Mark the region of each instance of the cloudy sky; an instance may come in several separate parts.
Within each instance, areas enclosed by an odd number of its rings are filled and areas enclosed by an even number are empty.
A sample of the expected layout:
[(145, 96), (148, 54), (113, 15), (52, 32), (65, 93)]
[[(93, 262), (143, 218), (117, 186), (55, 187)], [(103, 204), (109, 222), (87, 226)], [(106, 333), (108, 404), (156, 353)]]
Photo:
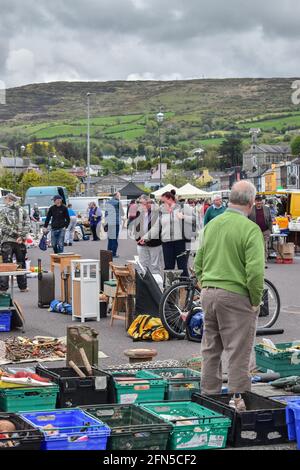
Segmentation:
[(0, 79), (8, 88), (29, 83), (62, 80), (119, 80), (154, 79), (163, 80), (172, 79), (224, 77), (299, 77), (300, 37), (300, 0), (100, 0), (0, 0)]

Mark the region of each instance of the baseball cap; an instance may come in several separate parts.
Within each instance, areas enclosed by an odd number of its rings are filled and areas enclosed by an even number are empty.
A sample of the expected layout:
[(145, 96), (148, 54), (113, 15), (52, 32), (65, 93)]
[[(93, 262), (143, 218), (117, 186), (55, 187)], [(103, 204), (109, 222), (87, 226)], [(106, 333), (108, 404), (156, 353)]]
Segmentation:
[(263, 199), (261, 195), (257, 194), (255, 198), (255, 201), (262, 201)]
[(53, 197), (53, 201), (60, 200), (62, 200), (62, 197), (60, 195), (56, 195)]

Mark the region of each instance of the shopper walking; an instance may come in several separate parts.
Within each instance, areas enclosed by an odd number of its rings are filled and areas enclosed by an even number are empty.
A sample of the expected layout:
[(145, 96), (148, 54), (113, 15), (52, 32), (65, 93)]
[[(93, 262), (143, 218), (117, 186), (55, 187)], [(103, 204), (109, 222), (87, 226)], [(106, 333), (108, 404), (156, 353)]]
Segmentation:
[(212, 220), (216, 217), (222, 214), (226, 209), (223, 204), (222, 198), (221, 196), (217, 194), (213, 196), (212, 201), (213, 202), (211, 206), (206, 210), (204, 218), (204, 226), (206, 225)]
[(70, 218), (67, 207), (63, 203), (62, 198), (59, 194), (53, 197), (54, 204), (49, 208), (46, 219), (44, 225), (43, 232), (48, 234), (48, 227), (51, 220), (51, 243), (54, 253), (58, 254), (63, 253), (64, 249), (65, 230), (69, 226), (70, 222)]
[(68, 204), (67, 209), (68, 207), (68, 213), (70, 218), (70, 222), (66, 230), (65, 237), (65, 242), (66, 246), (72, 246), (74, 238), (75, 228), (77, 224), (77, 219), (76, 212), (73, 210), (72, 205), (73, 204)]
[(256, 190), (252, 183), (245, 181), (240, 181), (233, 186), (229, 199), (229, 206), (225, 213), (211, 221), (204, 229), (202, 245), (197, 253), (195, 261), (195, 271), (202, 288), (202, 305), (204, 312), (204, 333), (202, 341), (202, 365), (201, 388), (202, 393), (206, 395), (220, 394), (222, 386), (222, 374), (221, 356), (224, 350), (228, 359), (228, 391), (234, 394), (231, 404), (239, 409), (244, 409), (244, 403), (239, 394), (251, 389), (250, 360), (255, 338), (257, 318), (262, 297), (264, 272), (264, 250), (263, 241), (259, 227), (248, 219), (254, 203)]
[(136, 219), (138, 210), (138, 205), (136, 201), (137, 200), (131, 200), (127, 210), (127, 227), (129, 228), (132, 221)]
[(91, 230), (93, 237), (93, 241), (99, 241), (100, 239), (98, 236), (98, 232), (100, 221), (101, 223), (102, 216), (102, 212), (95, 202), (91, 202), (89, 208), (89, 221)]
[(252, 210), (249, 216), (249, 219), (256, 223), (259, 227), (262, 233), (264, 241), (265, 249), (265, 263), (267, 263), (268, 257), (268, 246), (273, 224), (271, 212), (269, 207), (263, 203), (262, 195), (256, 195), (255, 200), (255, 205)]
[[(5, 207), (2, 208), (0, 212), (0, 226), (1, 252), (2, 258), (4, 263), (12, 263), (14, 255), (17, 263), (24, 269), (26, 268), (26, 257), (27, 251), (25, 241), (30, 231), (30, 220), (29, 216), (24, 208), (20, 206), (19, 198), (10, 192), (4, 199)], [(21, 276), (17, 276), (17, 283), (21, 292), (27, 292), (27, 279), (25, 274)], [(0, 278), (0, 291), (3, 292), (7, 291), (9, 286), (9, 277), (4, 276)]]
[(113, 257), (117, 258), (119, 257), (117, 253), (118, 247), (118, 241), (120, 229), (122, 225), (122, 219), (124, 216), (124, 211), (122, 205), (120, 201), (120, 193), (116, 192), (113, 196), (114, 197), (107, 202), (107, 209), (105, 214), (107, 227), (108, 237), (108, 245), (107, 250), (112, 251)]
[(32, 209), (31, 210), (30, 217), (32, 228), (33, 233), (35, 238), (39, 238), (40, 226), (41, 216), (39, 208), (37, 203), (34, 203), (34, 205)]
[[(152, 274), (162, 274), (162, 243), (160, 239), (161, 238), (151, 239), (151, 229), (155, 224), (159, 217), (159, 208), (149, 196), (142, 195), (139, 200), (139, 207), (137, 211), (136, 217), (133, 222), (135, 238), (137, 242), (137, 251), (140, 263), (144, 269), (149, 269)], [(148, 232), (150, 233), (150, 239), (146, 241), (141, 238)]]

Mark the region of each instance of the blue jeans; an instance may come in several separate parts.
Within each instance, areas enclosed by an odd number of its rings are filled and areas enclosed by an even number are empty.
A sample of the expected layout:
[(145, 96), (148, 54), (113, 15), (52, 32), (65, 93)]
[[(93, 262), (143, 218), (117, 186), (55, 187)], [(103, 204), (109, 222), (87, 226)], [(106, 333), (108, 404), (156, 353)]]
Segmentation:
[(118, 243), (118, 239), (120, 227), (121, 226), (117, 225), (115, 226), (109, 226), (108, 229), (108, 248), (106, 248), (110, 251), (112, 251), (113, 257), (117, 255)]
[(64, 252), (64, 242), (65, 234), (65, 230), (64, 228), (62, 229), (52, 230), (51, 233), (51, 242), (54, 253), (58, 254)]

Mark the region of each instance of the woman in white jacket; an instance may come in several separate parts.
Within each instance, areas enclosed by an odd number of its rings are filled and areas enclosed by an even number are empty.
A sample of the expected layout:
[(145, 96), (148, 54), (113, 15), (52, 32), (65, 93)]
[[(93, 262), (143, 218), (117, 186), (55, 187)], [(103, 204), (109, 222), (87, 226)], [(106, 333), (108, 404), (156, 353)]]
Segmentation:
[(182, 270), (182, 276), (189, 277), (188, 266), (188, 257), (185, 253), (186, 249), (186, 243), (190, 241), (195, 235), (196, 231), (196, 219), (195, 212), (192, 207), (187, 204), (182, 205), (176, 202), (175, 191), (163, 193), (161, 198), (162, 204), (159, 212), (159, 216), (154, 226), (143, 237), (144, 240), (150, 240), (161, 239), (163, 251), (165, 268), (167, 270), (175, 269), (177, 263), (178, 269)]

